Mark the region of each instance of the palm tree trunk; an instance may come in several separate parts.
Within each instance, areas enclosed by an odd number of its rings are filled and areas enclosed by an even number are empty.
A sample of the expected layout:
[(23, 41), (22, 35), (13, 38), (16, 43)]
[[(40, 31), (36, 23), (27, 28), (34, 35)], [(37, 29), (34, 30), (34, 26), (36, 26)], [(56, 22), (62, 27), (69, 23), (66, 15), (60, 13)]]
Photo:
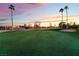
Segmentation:
[(66, 20), (68, 24), (68, 12), (66, 8)]
[(11, 20), (12, 26), (11, 24), (12, 27), (12, 31), (13, 29), (13, 10), (11, 10)]
[(61, 20), (63, 23), (63, 11), (61, 14)]

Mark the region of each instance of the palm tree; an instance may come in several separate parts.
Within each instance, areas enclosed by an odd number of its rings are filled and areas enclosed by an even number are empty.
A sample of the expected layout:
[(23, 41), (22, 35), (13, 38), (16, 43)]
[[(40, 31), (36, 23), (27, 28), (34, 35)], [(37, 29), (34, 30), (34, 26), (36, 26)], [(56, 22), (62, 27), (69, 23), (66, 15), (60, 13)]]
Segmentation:
[(13, 4), (9, 5), (9, 9), (11, 10), (11, 17), (12, 27), (12, 31), (13, 29), (13, 12), (15, 9), (13, 5), (11, 5)]
[(66, 11), (66, 18), (68, 24), (68, 6), (65, 6), (64, 8)]
[(63, 13), (64, 9), (62, 8), (58, 11), (61, 12), (61, 20), (63, 23)]

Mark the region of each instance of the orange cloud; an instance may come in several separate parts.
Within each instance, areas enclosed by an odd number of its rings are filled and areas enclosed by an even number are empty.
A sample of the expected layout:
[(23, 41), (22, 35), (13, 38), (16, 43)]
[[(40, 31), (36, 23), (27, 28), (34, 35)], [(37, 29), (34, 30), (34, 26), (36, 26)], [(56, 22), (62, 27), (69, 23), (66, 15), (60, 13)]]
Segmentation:
[[(45, 17), (38, 20), (49, 20), (58, 19), (62, 17), (60, 16), (56, 16), (52, 17)], [(76, 16), (68, 16), (68, 18), (71, 18)], [(66, 18), (66, 16), (62, 16), (65, 18)]]

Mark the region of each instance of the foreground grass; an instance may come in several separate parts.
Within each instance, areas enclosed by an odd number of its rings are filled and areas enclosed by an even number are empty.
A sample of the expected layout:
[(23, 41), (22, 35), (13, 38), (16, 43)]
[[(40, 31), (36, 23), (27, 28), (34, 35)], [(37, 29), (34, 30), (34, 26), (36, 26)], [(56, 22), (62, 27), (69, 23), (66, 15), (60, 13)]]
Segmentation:
[(44, 56), (48, 55), (46, 56), (50, 55), (48, 56), (55, 55), (53, 56), (57, 55), (55, 56), (63, 55), (61, 56), (66, 55), (79, 55), (79, 38), (78, 34), (79, 36), (79, 31), (71, 33), (63, 32), (56, 31), (54, 30), (48, 30), (44, 31), (42, 30), (40, 31), (23, 31), (19, 32), (13, 31), (15, 32), (10, 32), (0, 33), (0, 55), (17, 55), (21, 56), (19, 55), (23, 56), (21, 55), (34, 56), (32, 55), (39, 56)]

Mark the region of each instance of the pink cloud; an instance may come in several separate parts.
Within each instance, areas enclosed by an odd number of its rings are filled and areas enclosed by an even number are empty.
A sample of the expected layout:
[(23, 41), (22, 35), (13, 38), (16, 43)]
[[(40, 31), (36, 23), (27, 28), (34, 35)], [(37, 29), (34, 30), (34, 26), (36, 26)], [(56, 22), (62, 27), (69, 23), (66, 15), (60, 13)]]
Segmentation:
[(6, 21), (8, 19), (0, 19), (0, 21)]
[(45, 3), (26, 3), (28, 4), (24, 3), (22, 4), (16, 4), (16, 6), (20, 6), (21, 7), (22, 6), (26, 8), (27, 7), (29, 7), (29, 9), (18, 9), (20, 10), (16, 9), (16, 13), (20, 13), (18, 12), (23, 13), (21, 12), (31, 13), (35, 10), (33, 9), (41, 6), (48, 5)]
[[(26, 12), (27, 13), (31, 13), (35, 11), (33, 9), (38, 7), (46, 5), (46, 3), (14, 3), (12, 4), (16, 7), (15, 8), (14, 14), (21, 14)], [(1, 4), (0, 5), (0, 14), (6, 14), (10, 13), (10, 10), (8, 8), (10, 4), (11, 3), (3, 3)]]
[(5, 14), (9, 13), (9, 10), (1, 9), (0, 10), (0, 14)]

